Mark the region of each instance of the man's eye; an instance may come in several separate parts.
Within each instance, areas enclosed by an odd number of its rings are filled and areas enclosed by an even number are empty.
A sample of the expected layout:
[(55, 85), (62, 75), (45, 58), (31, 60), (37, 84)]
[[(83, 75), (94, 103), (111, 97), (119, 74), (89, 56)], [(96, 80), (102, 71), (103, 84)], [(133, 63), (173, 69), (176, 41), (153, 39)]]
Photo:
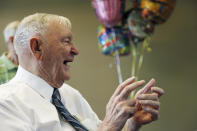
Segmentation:
[(64, 42), (63, 43), (67, 44), (71, 43), (71, 40), (70, 39), (66, 39), (62, 41)]
[(70, 43), (70, 40), (65, 40), (66, 43)]

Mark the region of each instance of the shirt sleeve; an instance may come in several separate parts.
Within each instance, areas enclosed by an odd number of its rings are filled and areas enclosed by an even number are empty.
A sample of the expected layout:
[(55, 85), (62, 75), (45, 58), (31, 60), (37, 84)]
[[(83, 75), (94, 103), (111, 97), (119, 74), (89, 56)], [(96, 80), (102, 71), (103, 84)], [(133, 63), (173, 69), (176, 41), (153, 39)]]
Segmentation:
[(28, 121), (27, 116), (20, 111), (17, 103), (14, 103), (8, 100), (0, 100), (0, 131), (36, 131), (32, 129), (34, 128), (29, 124), (29, 119)]

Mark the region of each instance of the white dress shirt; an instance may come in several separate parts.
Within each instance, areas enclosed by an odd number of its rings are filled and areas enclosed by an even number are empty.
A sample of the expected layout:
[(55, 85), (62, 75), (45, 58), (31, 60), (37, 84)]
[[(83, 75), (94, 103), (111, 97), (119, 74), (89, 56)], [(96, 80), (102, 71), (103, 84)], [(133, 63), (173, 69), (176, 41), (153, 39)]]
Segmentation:
[[(53, 88), (45, 81), (39, 77), (27, 71), (20, 66), (19, 67), (16, 76), (9, 82), (0, 86), (0, 131), (74, 131), (73, 127), (58, 115), (58, 113), (55, 107), (51, 102), (51, 97), (53, 92)], [(65, 83), (59, 90), (61, 96), (61, 100), (65, 106), (73, 116), (79, 120), (85, 127), (91, 131), (95, 131), (100, 123), (101, 122), (90, 106), (87, 102), (77, 90), (73, 88), (66, 84)]]

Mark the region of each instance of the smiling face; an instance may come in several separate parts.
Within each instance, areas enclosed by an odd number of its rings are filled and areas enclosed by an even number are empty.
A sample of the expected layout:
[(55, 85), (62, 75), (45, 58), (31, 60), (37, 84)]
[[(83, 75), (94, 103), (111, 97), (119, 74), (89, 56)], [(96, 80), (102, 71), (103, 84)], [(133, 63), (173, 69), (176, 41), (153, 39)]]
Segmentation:
[(77, 49), (72, 42), (73, 37), (72, 34), (71, 30), (67, 27), (66, 26), (55, 21), (51, 21), (48, 26), (47, 30), (42, 40), (43, 46), (40, 48), (43, 48), (42, 51), (41, 69), (47, 78), (45, 78), (45, 80), (48, 79), (47, 81), (51, 83), (49, 84), (56, 86), (56, 85), (61, 86), (65, 80), (69, 80), (70, 76), (70, 68), (68, 64), (69, 62), (73, 62), (74, 58), (74, 56), (78, 54), (79, 53)]

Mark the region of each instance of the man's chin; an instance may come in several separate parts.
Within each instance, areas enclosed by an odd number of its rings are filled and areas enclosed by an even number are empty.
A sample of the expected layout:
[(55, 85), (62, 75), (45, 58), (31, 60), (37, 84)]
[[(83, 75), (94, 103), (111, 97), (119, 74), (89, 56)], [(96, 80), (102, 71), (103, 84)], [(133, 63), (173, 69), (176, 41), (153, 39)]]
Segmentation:
[(70, 80), (70, 73), (66, 74), (64, 77), (65, 82), (66, 81)]

